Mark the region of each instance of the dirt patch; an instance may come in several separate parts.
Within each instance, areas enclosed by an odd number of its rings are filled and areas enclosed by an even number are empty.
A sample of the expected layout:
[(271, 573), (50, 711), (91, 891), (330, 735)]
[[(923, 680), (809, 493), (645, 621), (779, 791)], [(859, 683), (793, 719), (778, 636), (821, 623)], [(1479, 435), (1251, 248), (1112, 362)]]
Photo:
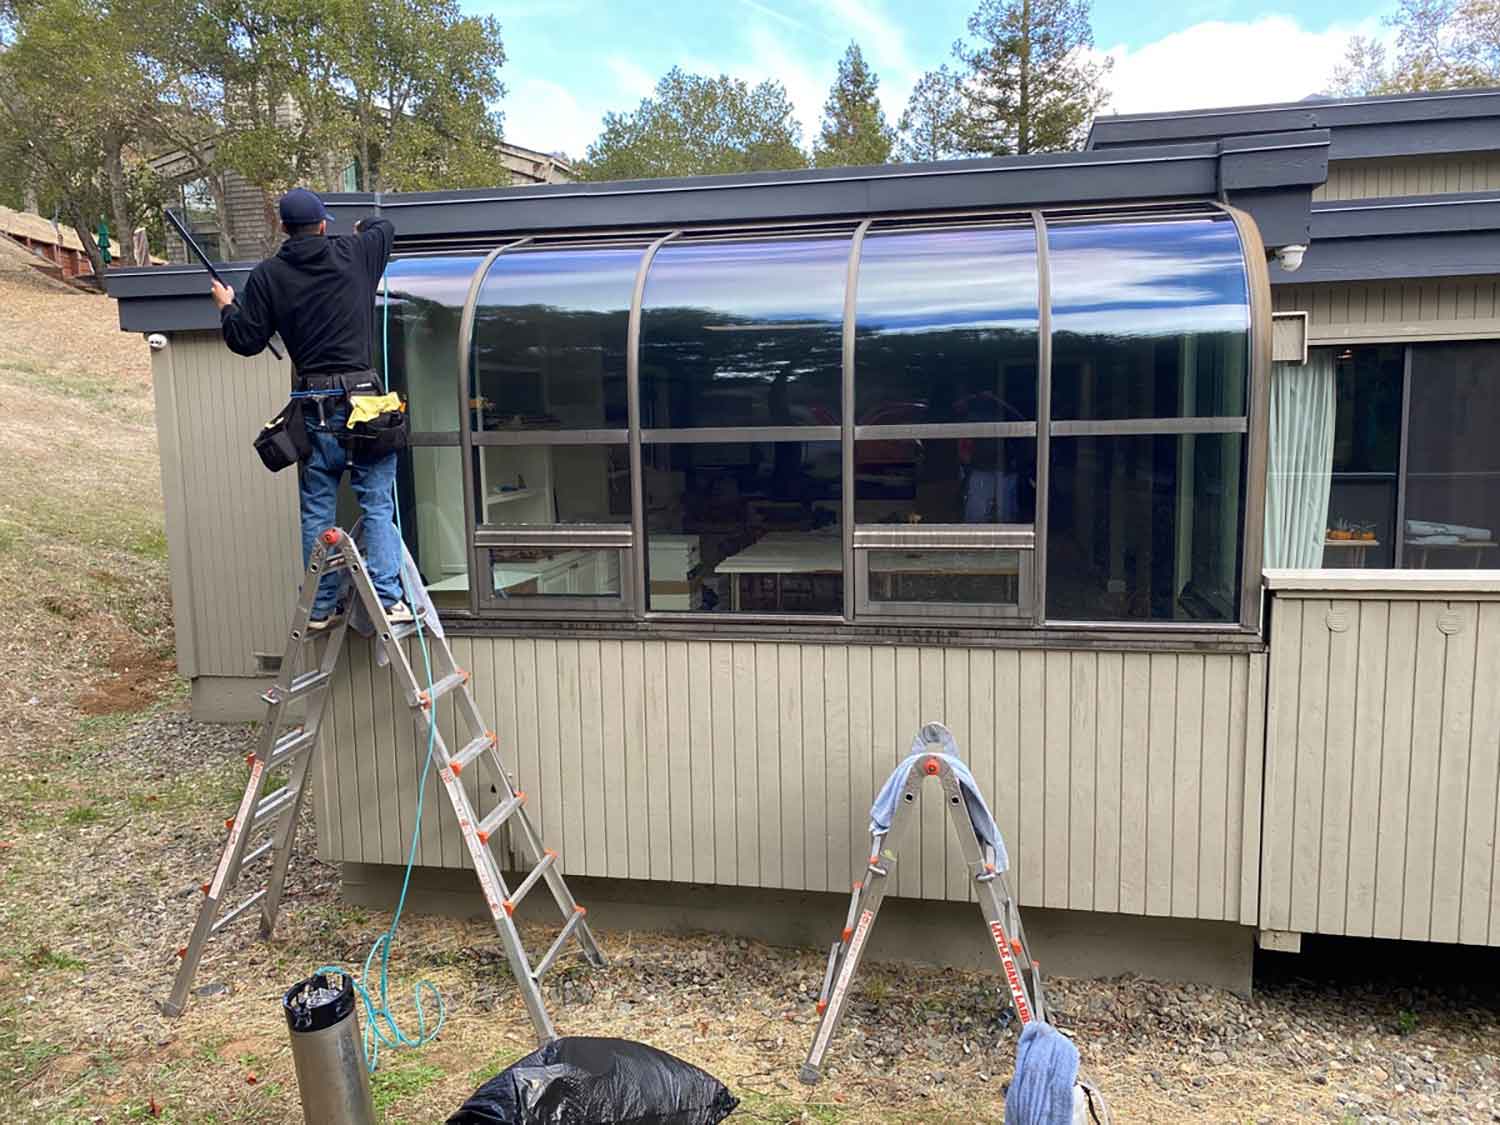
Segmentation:
[(170, 686), (176, 671), (175, 662), (170, 658), (153, 653), (132, 640), (117, 646), (108, 661), (107, 670), (80, 694), (76, 706), (83, 715), (98, 716), (141, 711), (155, 703)]
[(236, 1038), (224, 1044), (216, 1053), (218, 1058), (224, 1061), (237, 1064), (250, 1059), (256, 1060), (265, 1059), (280, 1048), (281, 1044), (267, 1037)]

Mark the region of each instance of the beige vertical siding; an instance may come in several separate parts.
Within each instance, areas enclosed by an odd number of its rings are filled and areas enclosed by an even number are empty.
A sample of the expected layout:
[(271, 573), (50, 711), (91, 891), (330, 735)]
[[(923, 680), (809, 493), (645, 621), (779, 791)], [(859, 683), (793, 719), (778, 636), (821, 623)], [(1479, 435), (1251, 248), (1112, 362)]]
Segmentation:
[(300, 575), (295, 472), (268, 473), (250, 445), (258, 427), (286, 402), (292, 369), (267, 353), (250, 361), (229, 353), (216, 333), (174, 334), (167, 348), (154, 354), (153, 367), (176, 626), (187, 675), (248, 676), (256, 672), (255, 652), (280, 654), (285, 644), (284, 631)]
[(1448, 600), (1438, 593), (1404, 597), (1342, 593), (1282, 592), (1274, 598), (1260, 919), (1263, 928), (1500, 946), (1500, 869), (1496, 862), (1497, 781), (1500, 753), (1500, 594)]
[(1326, 184), (1314, 191), (1314, 200), (1344, 200), (1489, 191), (1500, 189), (1500, 152), (1345, 161), (1331, 162)]
[[(1263, 654), (1178, 654), (846, 646), (728, 641), (564, 640), (460, 637), (458, 654), (474, 671), (481, 707), (494, 718), (507, 764), (533, 799), (529, 806), (570, 874), (842, 892), (857, 875), (868, 847), (868, 804), (923, 720), (940, 718), (951, 726), (993, 806), (1011, 850), (1023, 903), (1075, 909), (1245, 921), (1255, 918)], [(404, 859), (421, 756), (407, 708), (391, 701), (389, 673), (371, 668), (368, 645), (354, 644), (339, 673), (318, 793), (324, 858), (396, 864)], [(930, 800), (900, 853), (898, 893), (932, 899), (965, 899), (969, 886), (941, 804)], [(467, 866), (447, 804), (429, 778), (419, 864)], [(493, 779), (480, 774), (471, 784), (483, 801)]]
[(1272, 291), (1275, 312), (1305, 311), (1309, 314), (1308, 339), (1313, 344), (1402, 340), (1488, 338), (1500, 336), (1500, 277), (1301, 285), (1279, 285)]

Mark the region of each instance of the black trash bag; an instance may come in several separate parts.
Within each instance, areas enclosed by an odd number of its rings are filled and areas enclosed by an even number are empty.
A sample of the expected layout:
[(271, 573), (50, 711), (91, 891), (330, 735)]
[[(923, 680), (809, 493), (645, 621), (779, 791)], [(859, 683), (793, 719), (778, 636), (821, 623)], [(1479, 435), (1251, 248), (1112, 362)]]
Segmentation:
[(480, 1087), (448, 1121), (446, 1125), (717, 1125), (739, 1104), (722, 1083), (702, 1070), (671, 1055), (641, 1043), (612, 1038), (572, 1037), (555, 1040), (515, 1063)]

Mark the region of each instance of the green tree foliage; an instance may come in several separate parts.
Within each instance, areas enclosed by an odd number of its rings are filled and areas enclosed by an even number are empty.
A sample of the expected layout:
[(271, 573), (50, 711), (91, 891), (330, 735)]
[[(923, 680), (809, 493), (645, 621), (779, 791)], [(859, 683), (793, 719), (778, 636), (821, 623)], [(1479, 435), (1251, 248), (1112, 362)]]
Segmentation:
[(643, 99), (634, 112), (606, 114), (600, 136), (589, 146), (581, 172), (586, 180), (613, 180), (772, 170), (806, 167), (807, 160), (797, 143), (801, 131), (786, 90), (779, 82), (765, 81), (753, 87), (741, 80), (722, 75), (715, 78), (687, 73), (675, 67), (659, 81), (652, 96)]
[(927, 72), (916, 84), (898, 124), (899, 140), (896, 151), (898, 159), (904, 162), (926, 162), (957, 158), (969, 155), (961, 136), (965, 101), (957, 78), (945, 64), (936, 70)]
[(1063, 150), (1078, 146), (1088, 122), (1108, 99), (1101, 82), (1111, 62), (1088, 57), (1093, 44), (1088, 0), (983, 0), (967, 22), (968, 39), (956, 42), (953, 53), (964, 69), (959, 87), (964, 106), (959, 130), (962, 146), (972, 153), (1002, 155)]
[(1394, 54), (1381, 41), (1359, 36), (1352, 38), (1343, 61), (1335, 70), (1330, 91), (1344, 96), (1500, 85), (1500, 0), (1402, 0), (1397, 11), (1385, 21), (1396, 31)]
[(839, 63), (837, 77), (824, 106), (820, 134), (814, 146), (813, 163), (819, 167), (880, 165), (889, 162), (895, 143), (895, 132), (887, 122), (878, 97), (879, 78), (869, 69), (857, 44), (852, 41)]

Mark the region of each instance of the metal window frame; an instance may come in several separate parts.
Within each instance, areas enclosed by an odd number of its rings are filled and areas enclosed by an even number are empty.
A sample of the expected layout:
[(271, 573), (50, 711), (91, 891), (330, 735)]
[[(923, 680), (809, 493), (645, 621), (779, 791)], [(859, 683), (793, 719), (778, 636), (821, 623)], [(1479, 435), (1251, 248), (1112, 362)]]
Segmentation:
[[(477, 550), (483, 563), (473, 583), (482, 612), (508, 614), (525, 613), (536, 618), (587, 617), (629, 620), (633, 617), (630, 605), (635, 553), (628, 545), (572, 540), (538, 536), (527, 542), (527, 536), (519, 536), (512, 542), (488, 542)], [(565, 551), (591, 552), (616, 551), (620, 560), (620, 592), (618, 596), (546, 595), (541, 594), (503, 596), (494, 591), (490, 576), (491, 551), (525, 547), (549, 548)]]
[(1050, 454), (1052, 390), (1052, 325), (1050, 251), (1047, 222), (1043, 213), (1038, 210), (1031, 213), (1036, 242), (1038, 297), (1038, 360), (1036, 479), (1033, 519), (1036, 546), (1033, 555), (1032, 626), (1039, 629), (1046, 625), (1047, 572), (1050, 499)]
[(1413, 344), (1407, 343), (1403, 349), (1403, 377), (1397, 477), (1397, 490), (1394, 539), (1393, 568), (1404, 569), (1405, 546), (1405, 515), (1408, 486), (1408, 439), (1414, 353)]
[(631, 567), (632, 585), (631, 611), (637, 620), (644, 619), (649, 609), (648, 594), (649, 546), (645, 524), (645, 506), (643, 477), (641, 411), (639, 378), (643, 297), (651, 264), (661, 247), (681, 234), (678, 229), (663, 234), (644, 250), (637, 270), (627, 324), (626, 356), (627, 412), (631, 482), (631, 524), (634, 541), (638, 546), (636, 563)]

